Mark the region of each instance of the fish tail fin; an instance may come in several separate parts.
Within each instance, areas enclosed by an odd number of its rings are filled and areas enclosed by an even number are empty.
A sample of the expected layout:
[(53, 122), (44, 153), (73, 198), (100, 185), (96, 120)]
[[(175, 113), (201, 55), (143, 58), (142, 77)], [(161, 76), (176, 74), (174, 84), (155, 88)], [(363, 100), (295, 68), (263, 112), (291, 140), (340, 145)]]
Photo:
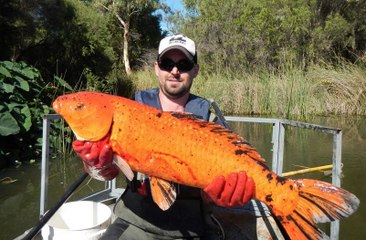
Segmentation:
[(316, 227), (316, 223), (321, 223), (333, 221), (342, 218), (347, 217), (357, 210), (360, 201), (355, 195), (345, 190), (328, 183), (316, 180), (306, 179), (293, 180), (299, 192), (297, 205), (294, 211), (290, 214), (286, 216), (279, 216), (274, 213), (282, 224), (290, 238), (291, 239), (329, 239), (326, 234)]

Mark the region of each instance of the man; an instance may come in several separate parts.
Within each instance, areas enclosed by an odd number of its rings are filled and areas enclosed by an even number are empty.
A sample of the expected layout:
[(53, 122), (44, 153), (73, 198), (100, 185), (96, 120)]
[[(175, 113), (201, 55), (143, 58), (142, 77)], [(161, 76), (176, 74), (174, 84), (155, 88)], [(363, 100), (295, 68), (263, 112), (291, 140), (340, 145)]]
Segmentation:
[[(118, 217), (114, 223), (107, 230), (102, 239), (219, 239), (223, 236), (218, 225), (213, 222), (209, 213), (209, 204), (215, 204), (222, 207), (229, 207), (242, 206), (253, 196), (254, 184), (252, 179), (247, 177), (245, 172), (240, 172), (218, 177), (202, 191), (196, 188), (181, 185), (177, 186), (178, 192), (176, 200), (168, 210), (163, 211), (154, 203), (150, 194), (148, 177), (138, 174), (138, 178), (130, 182), (126, 190), (116, 204), (114, 212)], [(142, 103), (164, 111), (179, 112), (189, 112), (202, 119), (208, 121), (210, 117), (210, 103), (205, 99), (191, 94), (190, 90), (194, 79), (200, 70), (197, 61), (197, 54), (195, 43), (184, 35), (178, 34), (173, 36), (162, 39), (159, 46), (157, 60), (154, 64), (155, 72), (159, 82), (159, 88), (136, 92), (135, 100)], [(110, 180), (117, 176), (118, 171), (112, 160), (113, 153), (110, 146), (106, 144), (105, 139), (98, 142), (88, 142), (74, 141), (73, 146), (78, 155), (83, 159), (84, 169), (93, 177), (100, 180)]]

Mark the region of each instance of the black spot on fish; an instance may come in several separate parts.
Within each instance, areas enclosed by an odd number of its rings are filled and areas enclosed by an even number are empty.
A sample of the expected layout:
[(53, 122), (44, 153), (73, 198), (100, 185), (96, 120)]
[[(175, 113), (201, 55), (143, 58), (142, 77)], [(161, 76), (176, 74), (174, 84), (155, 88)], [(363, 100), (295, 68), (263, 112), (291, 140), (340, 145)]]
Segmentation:
[(270, 183), (272, 179), (273, 181), (273, 177), (272, 173), (268, 173), (266, 177), (267, 177), (267, 178)]
[(253, 154), (249, 154), (253, 151), (253, 149), (245, 150), (241, 149), (237, 149), (236, 151), (235, 149), (235, 154), (238, 155), (245, 155), (247, 156), (253, 160), (258, 164), (261, 166), (266, 170), (270, 169), (268, 167), (263, 160), (259, 157), (260, 158), (253, 157)]
[(258, 157), (259, 158), (251, 156), (250, 157), (255, 161), (262, 162), (264, 167), (265, 165), (267, 169), (269, 169), (265, 163), (264, 162), (262, 158)]
[(202, 117), (194, 114), (188, 113), (176, 112), (172, 112), (171, 115), (179, 119), (185, 119), (183, 118), (190, 119), (197, 120), (197, 121), (201, 119), (202, 119)]
[(294, 188), (292, 184), (290, 186), (290, 190), (293, 190)]
[(252, 146), (248, 141), (244, 140), (243, 140), (239, 142), (243, 145), (246, 145), (250, 147), (252, 147)]
[(263, 171), (269, 170), (268, 166), (262, 161), (260, 160), (254, 159), (256, 163), (262, 166), (263, 167)]
[(214, 128), (210, 130), (213, 132), (218, 132), (223, 129), (216, 127), (218, 128)]
[(237, 155), (241, 155), (245, 153), (243, 150), (239, 149), (240, 150), (236, 150), (235, 153)]
[(222, 127), (218, 125), (218, 126), (211, 129), (211, 132), (223, 134), (230, 133), (232, 132), (228, 130), (227, 129)]
[(160, 112), (155, 115), (159, 118), (162, 116), (162, 112)]
[(236, 146), (243, 145), (247, 145), (251, 147), (251, 145), (246, 141), (235, 141), (231, 143)]
[(241, 149), (239, 149), (235, 151), (235, 154), (238, 155), (247, 154), (247, 152)]
[(286, 183), (287, 179), (285, 177), (277, 176), (276, 179), (277, 183), (282, 184), (280, 185), (284, 185)]
[(272, 196), (272, 194), (269, 194), (265, 196), (265, 200), (268, 202), (272, 202), (273, 201)]

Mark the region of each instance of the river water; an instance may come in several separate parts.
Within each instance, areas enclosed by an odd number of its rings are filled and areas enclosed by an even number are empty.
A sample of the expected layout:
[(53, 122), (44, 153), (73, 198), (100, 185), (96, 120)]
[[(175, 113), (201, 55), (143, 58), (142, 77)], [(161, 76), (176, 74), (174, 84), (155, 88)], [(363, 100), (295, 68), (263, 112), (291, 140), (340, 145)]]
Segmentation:
[[(343, 170), (342, 187), (356, 195), (361, 201), (360, 207), (356, 213), (340, 221), (340, 239), (366, 239), (366, 208), (363, 204), (366, 200), (366, 117), (338, 117), (314, 117), (306, 122), (342, 129), (343, 136), (342, 141), (342, 154)], [(0, 239), (12, 239), (21, 234), (32, 226), (37, 223), (39, 214), (40, 176), (40, 164), (24, 164), (17, 167), (0, 170), (0, 179), (7, 177), (18, 181), (7, 184), (0, 184)], [(313, 131), (294, 128), (286, 128), (284, 160), (284, 172), (296, 170), (306, 167), (313, 167), (332, 163), (332, 135)], [(53, 206), (66, 189), (84, 172), (79, 159), (52, 159), (50, 166), (50, 179), (49, 206)], [(230, 123), (234, 131), (245, 137), (258, 151), (266, 160), (270, 167), (272, 155), (271, 148), (272, 128), (271, 124)], [(72, 200), (101, 189), (104, 187), (104, 183), (93, 180), (84, 184), (71, 199)], [(323, 171), (293, 176), (296, 178), (314, 178), (330, 182), (332, 178)], [(329, 225), (323, 225), (322, 230), (327, 231)]]

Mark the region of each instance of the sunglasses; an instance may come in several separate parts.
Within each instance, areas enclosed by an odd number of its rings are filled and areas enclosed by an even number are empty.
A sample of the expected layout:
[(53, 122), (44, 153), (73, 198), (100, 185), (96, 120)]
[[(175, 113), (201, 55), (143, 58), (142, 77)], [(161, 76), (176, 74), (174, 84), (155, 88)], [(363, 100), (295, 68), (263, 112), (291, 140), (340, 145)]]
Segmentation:
[(177, 67), (180, 73), (181, 72), (187, 72), (191, 70), (194, 66), (194, 64), (193, 62), (186, 59), (183, 59), (177, 62), (175, 62), (172, 60), (168, 58), (160, 60), (159, 59), (158, 64), (159, 68), (165, 71), (171, 72), (170, 71), (175, 67)]

